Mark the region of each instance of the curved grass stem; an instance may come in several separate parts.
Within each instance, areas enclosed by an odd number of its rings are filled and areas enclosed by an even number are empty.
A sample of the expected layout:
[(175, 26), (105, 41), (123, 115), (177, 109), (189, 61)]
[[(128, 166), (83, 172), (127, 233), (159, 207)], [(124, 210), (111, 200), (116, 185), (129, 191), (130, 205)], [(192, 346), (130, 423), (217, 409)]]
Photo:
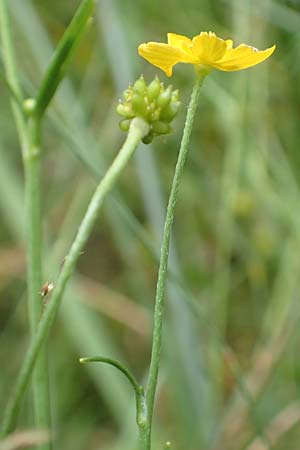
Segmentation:
[(132, 386), (136, 394), (140, 391), (140, 387), (137, 381), (131, 372), (119, 362), (111, 358), (104, 357), (100, 356), (94, 356), (92, 357), (84, 357), (79, 359), (80, 363), (84, 364), (92, 362), (99, 362), (111, 365), (118, 369), (118, 370), (124, 374)]
[(132, 373), (125, 367), (119, 362), (113, 359), (105, 357), (99, 356), (80, 358), (80, 363), (98, 362), (105, 363), (113, 366), (125, 375), (128, 380), (132, 386), (135, 392), (136, 402), (136, 421), (140, 431), (143, 429), (146, 423), (147, 418), (146, 416), (145, 399), (144, 390), (143, 386), (139, 385), (136, 379)]
[(105, 197), (109, 193), (120, 176), (127, 163), (133, 154), (143, 137), (147, 135), (149, 131), (149, 126), (143, 119), (136, 118), (133, 119), (125, 142), (115, 159), (96, 189), (81, 223), (75, 238), (67, 255), (56, 283), (51, 297), (41, 319), (35, 336), (29, 347), (15, 385), (15, 387), (5, 412), (2, 428), (2, 436), (8, 434), (12, 429), (16, 420), (23, 394), (27, 386), (34, 366), (41, 347), (45, 341), (52, 324), (55, 318), (65, 290), (68, 281), (73, 273), (77, 261), (90, 235), (103, 203)]

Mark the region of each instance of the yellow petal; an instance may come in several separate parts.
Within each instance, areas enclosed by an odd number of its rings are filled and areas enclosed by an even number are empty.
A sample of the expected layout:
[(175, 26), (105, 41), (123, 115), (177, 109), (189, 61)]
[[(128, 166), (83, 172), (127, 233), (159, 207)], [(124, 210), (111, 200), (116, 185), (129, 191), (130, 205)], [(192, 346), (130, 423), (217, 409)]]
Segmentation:
[(199, 36), (194, 37), (192, 41), (192, 51), (195, 57), (197, 57), (197, 63), (210, 65), (215, 62), (221, 59), (225, 53), (228, 48), (228, 42), (216, 36), (215, 33), (209, 32), (201, 32)]
[(167, 76), (172, 76), (172, 70), (174, 65), (180, 62), (193, 62), (188, 54), (176, 47), (174, 47), (168, 44), (152, 42), (145, 44), (141, 44), (138, 48), (138, 53), (149, 62), (155, 66), (159, 68), (165, 72)]
[(189, 38), (185, 36), (172, 33), (168, 33), (167, 35), (168, 39), (168, 44), (172, 46), (180, 49), (185, 53), (188, 55), (189, 62), (194, 63), (196, 60), (193, 54), (192, 47), (192, 40)]
[(231, 49), (233, 46), (233, 41), (230, 39), (228, 39), (224, 42), (226, 42), (227, 48), (227, 49)]
[(174, 47), (176, 47), (182, 49), (182, 46), (191, 46), (192, 44), (192, 40), (185, 36), (173, 33), (169, 33), (167, 34), (168, 40), (168, 44)]
[(214, 67), (220, 70), (227, 71), (235, 71), (245, 69), (255, 65), (263, 61), (269, 57), (274, 51), (276, 47), (275, 45), (265, 50), (261, 51), (258, 50), (253, 47), (242, 44), (235, 48), (228, 48), (223, 58), (218, 61), (214, 64)]

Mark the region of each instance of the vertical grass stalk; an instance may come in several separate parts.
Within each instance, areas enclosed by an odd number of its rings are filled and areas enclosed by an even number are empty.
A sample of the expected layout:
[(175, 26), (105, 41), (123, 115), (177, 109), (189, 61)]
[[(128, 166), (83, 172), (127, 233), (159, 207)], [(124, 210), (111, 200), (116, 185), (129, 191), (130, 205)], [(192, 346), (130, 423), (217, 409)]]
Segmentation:
[[(33, 115), (27, 121), (28, 146), (23, 155), (24, 168), (25, 174), (25, 206), (26, 228), (27, 254), (27, 279), (28, 301), (31, 337), (33, 339), (41, 317), (42, 311), (42, 299), (40, 294), (42, 283), (42, 225), (41, 202), (41, 160), (40, 137), (40, 121)], [(50, 411), (49, 394), (48, 363), (46, 343), (41, 350), (34, 369), (32, 377), (34, 409), (35, 426), (40, 429), (46, 429), (50, 430)], [(39, 450), (48, 450), (52, 447), (49, 442), (39, 446)]]
[(147, 425), (142, 432), (140, 439), (140, 444), (141, 450), (150, 450), (151, 446), (151, 431), (153, 411), (159, 369), (162, 340), (162, 333), (164, 310), (164, 299), (166, 286), (170, 240), (178, 194), (189, 145), (190, 136), (194, 120), (201, 87), (207, 73), (199, 73), (193, 89), (187, 113), (183, 135), (179, 152), (170, 194), (167, 209), (162, 242), (155, 302), (151, 359), (148, 381), (146, 391)]
[(7, 5), (7, 0), (0, 0), (0, 25), (1, 45), (1, 49), (5, 72), (7, 82), (14, 93), (11, 97), (11, 104), (15, 120), (22, 149), (24, 152), (27, 139), (25, 119), (20, 106), (23, 100), (23, 95), (19, 80), (17, 67), (16, 67), (14, 51), (12, 40), (9, 16)]
[[(32, 340), (41, 317), (41, 298), (39, 294), (42, 285), (41, 242), (42, 227), (41, 218), (41, 196), (40, 173), (40, 149), (39, 140), (40, 122), (33, 117), (27, 120), (21, 107), (23, 98), (22, 90), (19, 82), (12, 40), (9, 17), (6, 0), (0, 0), (1, 37), (3, 56), (7, 80), (14, 93), (11, 99), (14, 116), (22, 151), (25, 175), (25, 203), (26, 225), (27, 259), (27, 282), (28, 304), (31, 338)], [(50, 415), (48, 377), (47, 355), (45, 351), (42, 351), (36, 365), (33, 375), (33, 394), (35, 426), (42, 429), (50, 429)], [(39, 450), (50, 450), (51, 446), (47, 443), (39, 446)]]

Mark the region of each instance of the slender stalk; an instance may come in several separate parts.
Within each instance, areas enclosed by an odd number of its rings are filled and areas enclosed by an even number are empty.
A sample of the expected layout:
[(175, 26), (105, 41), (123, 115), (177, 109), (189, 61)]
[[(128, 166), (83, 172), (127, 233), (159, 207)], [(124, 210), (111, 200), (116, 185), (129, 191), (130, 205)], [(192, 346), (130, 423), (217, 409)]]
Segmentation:
[[(6, 79), (14, 93), (11, 97), (12, 108), (23, 152), (25, 151), (27, 141), (27, 137), (25, 119), (20, 106), (23, 101), (23, 93), (19, 82), (18, 73), (15, 60), (14, 50), (12, 42), (11, 30), (7, 4), (7, 0), (0, 0), (0, 21), (1, 47), (6, 75)], [(14, 97), (16, 96), (18, 100)]]
[[(23, 153), (23, 158), (25, 173), (25, 201), (26, 223), (27, 265), (27, 275), (28, 305), (30, 324), (31, 339), (33, 339), (41, 318), (42, 310), (42, 301), (40, 293), (42, 284), (42, 228), (41, 205), (41, 166), (40, 133), (40, 122), (33, 116), (27, 121), (28, 145), (27, 151)], [(34, 407), (35, 425), (38, 429), (46, 429), (50, 430), (50, 413), (49, 390), (48, 367), (47, 348), (45, 344), (41, 350), (34, 369), (32, 378)], [(51, 447), (50, 441), (37, 447), (41, 450), (49, 450)]]
[(47, 337), (48, 333), (57, 313), (66, 285), (74, 270), (77, 261), (89, 237), (102, 205), (104, 199), (117, 181), (130, 158), (136, 149), (142, 138), (148, 134), (149, 130), (149, 125), (142, 119), (136, 118), (133, 119), (125, 142), (112, 164), (99, 184), (92, 198), (79, 228), (77, 234), (65, 259), (63, 266), (59, 275), (52, 295), (41, 319), (35, 336), (29, 347), (15, 385), (13, 393), (5, 412), (2, 429), (2, 435), (5, 435), (11, 431), (17, 417), (22, 397), (27, 386), (36, 360), (40, 350)]
[(136, 394), (138, 394), (140, 390), (140, 387), (137, 381), (132, 373), (125, 367), (119, 362), (111, 358), (104, 357), (100, 356), (95, 356), (91, 357), (84, 357), (79, 359), (80, 363), (84, 364), (92, 362), (99, 362), (108, 364), (115, 367), (116, 368), (125, 375), (128, 380), (132, 386)]
[(29, 313), (31, 333), (34, 334), (41, 315), (41, 297), (39, 293), (41, 289), (42, 280), (41, 267), (41, 203), (40, 180), (40, 172), (41, 168), (39, 138), (39, 124), (33, 119), (29, 119), (30, 125), (28, 127), (29, 143), (27, 151), (23, 158), (25, 171), (25, 199), (26, 223), (28, 270)]
[[(136, 379), (130, 371), (119, 362), (113, 359), (100, 356), (96, 356), (92, 357), (79, 358), (81, 363), (98, 362), (109, 364), (115, 367), (125, 375), (132, 386), (135, 392), (136, 400), (136, 421), (138, 426), (140, 430), (145, 427), (147, 418), (146, 415), (145, 399), (144, 390), (143, 386), (139, 385)], [(140, 434), (143, 435), (142, 431)]]
[[(22, 150), (25, 178), (25, 200), (26, 222), (27, 266), (28, 307), (30, 324), (31, 340), (33, 338), (41, 316), (41, 298), (39, 294), (42, 285), (41, 250), (42, 245), (41, 232), (42, 227), (41, 216), (40, 152), (39, 138), (40, 122), (33, 117), (27, 120), (23, 111), (23, 95), (19, 80), (14, 52), (7, 4), (5, 0), (0, 0), (1, 38), (7, 83), (10, 88), (12, 107)], [(41, 429), (50, 429), (50, 414), (49, 395), (47, 353), (44, 348), (39, 357), (33, 375), (33, 394), (35, 426)], [(50, 443), (46, 443), (39, 446), (39, 450), (50, 450)]]
[(10, 95), (18, 106), (19, 111), (21, 112), (23, 107), (23, 104), (21, 99), (20, 99), (15, 91), (7, 79), (5, 75), (1, 72), (0, 73), (0, 79), (6, 87), (8, 90)]
[(175, 171), (168, 203), (163, 234), (156, 292), (153, 331), (152, 350), (150, 367), (146, 393), (147, 421), (147, 426), (144, 431), (144, 435), (141, 439), (142, 450), (150, 450), (151, 446), (151, 430), (154, 402), (158, 376), (162, 339), (162, 332), (164, 309), (164, 299), (167, 276), (169, 250), (171, 234), (180, 183), (182, 176), (188, 150), (189, 142), (201, 87), (206, 74), (200, 73), (194, 86), (188, 108), (184, 130)]

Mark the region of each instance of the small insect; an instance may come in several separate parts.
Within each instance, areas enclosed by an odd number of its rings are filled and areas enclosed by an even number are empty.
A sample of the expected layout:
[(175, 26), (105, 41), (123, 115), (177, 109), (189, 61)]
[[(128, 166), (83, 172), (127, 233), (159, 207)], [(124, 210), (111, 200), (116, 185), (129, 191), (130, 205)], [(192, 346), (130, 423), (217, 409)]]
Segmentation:
[(54, 287), (53, 283), (46, 282), (43, 286), (40, 293), (42, 298), (44, 298), (52, 291)]

